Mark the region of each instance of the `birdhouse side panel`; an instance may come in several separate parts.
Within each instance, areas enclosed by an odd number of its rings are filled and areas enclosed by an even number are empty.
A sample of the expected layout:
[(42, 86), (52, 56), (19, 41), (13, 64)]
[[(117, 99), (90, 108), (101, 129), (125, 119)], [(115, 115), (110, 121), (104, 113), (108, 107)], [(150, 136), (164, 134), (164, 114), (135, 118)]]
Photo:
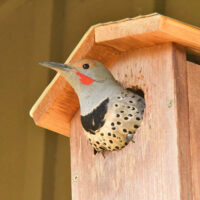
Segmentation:
[(189, 113), (190, 131), (191, 155), (192, 171), (192, 175), (193, 197), (194, 200), (199, 200), (200, 198), (200, 136), (199, 132), (200, 128), (200, 80), (200, 65), (195, 64), (190, 62), (187, 63), (188, 79), (188, 89), (189, 109)]

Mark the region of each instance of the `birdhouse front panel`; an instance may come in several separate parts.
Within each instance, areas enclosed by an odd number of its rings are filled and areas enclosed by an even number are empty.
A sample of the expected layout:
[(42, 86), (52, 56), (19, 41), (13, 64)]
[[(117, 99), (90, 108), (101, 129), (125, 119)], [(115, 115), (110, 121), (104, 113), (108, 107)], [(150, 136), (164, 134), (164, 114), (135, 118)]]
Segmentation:
[[(131, 88), (135, 86), (142, 89), (145, 95), (146, 107), (143, 121), (141, 126), (137, 131), (134, 139), (136, 143), (130, 143), (122, 150), (109, 153), (105, 153), (105, 158), (99, 154), (95, 156), (89, 142), (84, 135), (81, 125), (79, 113), (75, 115), (71, 123), (71, 158), (72, 180), (72, 189), (73, 199), (120, 199), (136, 199), (149, 200), (188, 199), (191, 195), (190, 157), (189, 140), (188, 121), (188, 109), (179, 110), (179, 104), (188, 107), (187, 100), (186, 85), (183, 83), (186, 79), (186, 57), (183, 49), (172, 44), (165, 44), (152, 47), (139, 49), (122, 53), (110, 67), (111, 71), (116, 79), (126, 88)], [(177, 70), (181, 73), (181, 79), (178, 78)], [(180, 122), (183, 118), (187, 118), (184, 124)], [(181, 134), (184, 134), (185, 140), (180, 139)], [(113, 135), (108, 135), (109, 139), (113, 139)], [(184, 183), (187, 179), (187, 184)], [(180, 150), (184, 148), (183, 152)]]

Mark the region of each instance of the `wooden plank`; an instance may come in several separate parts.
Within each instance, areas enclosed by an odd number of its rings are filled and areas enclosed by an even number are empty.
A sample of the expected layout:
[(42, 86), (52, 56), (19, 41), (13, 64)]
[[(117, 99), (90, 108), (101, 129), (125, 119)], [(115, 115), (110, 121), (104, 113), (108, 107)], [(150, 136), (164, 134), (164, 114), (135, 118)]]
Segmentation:
[[(111, 70), (116, 79), (125, 87), (128, 88), (135, 86), (142, 88), (145, 94), (146, 106), (144, 117), (141, 128), (137, 131), (135, 139), (136, 143), (130, 143), (127, 147), (120, 151), (116, 152), (106, 153), (105, 160), (100, 153), (94, 157), (92, 148), (84, 135), (80, 121), (79, 113), (72, 119), (71, 126), (71, 158), (72, 180), (72, 196), (73, 200), (84, 199), (106, 200), (110, 199), (123, 200), (137, 199), (142, 200), (185, 200), (192, 199), (191, 188), (190, 159), (188, 123), (187, 86), (184, 82), (186, 79), (186, 61), (184, 51), (171, 44), (166, 44), (153, 47), (140, 49), (128, 52), (122, 53), (111, 66)], [(184, 106), (181, 111), (180, 110), (181, 105)], [(180, 120), (185, 120), (183, 124)]]
[(63, 77), (59, 76), (58, 75), (58, 79), (56, 79), (55, 84), (52, 85), (46, 94), (41, 102), (37, 105), (37, 110), (33, 113), (33, 117), (36, 124), (43, 127), (59, 133), (64, 135), (68, 135), (69, 131), (69, 124), (71, 120), (71, 118), (79, 107), (78, 97), (77, 96), (70, 85), (65, 81)]
[(95, 42), (98, 44), (102, 44), (113, 47), (114, 48), (120, 51), (126, 51), (130, 49), (135, 49), (147, 46), (152, 46), (163, 41), (156, 35), (159, 28), (161, 17), (160, 15), (154, 15), (146, 17), (144, 16), (117, 22), (113, 23), (110, 23), (95, 27)]
[(135, 18), (123, 21), (116, 23), (111, 23), (95, 27), (95, 39), (96, 43), (108, 45), (121, 51), (125, 51), (131, 49), (135, 49), (147, 46), (151, 46), (167, 42), (175, 42), (183, 45), (188, 47), (189, 49), (193, 49), (199, 52), (200, 46), (199, 37), (200, 39), (200, 29), (183, 23), (174, 19), (157, 14), (149, 16), (142, 16), (139, 18)]
[(192, 182), (193, 190), (194, 200), (199, 200), (200, 198), (200, 136), (199, 132), (200, 128), (200, 65), (195, 64), (190, 62), (187, 63), (188, 79), (188, 88), (189, 108), (189, 112), (190, 132), (191, 154), (192, 174)]
[(180, 191), (181, 199), (192, 199), (192, 190), (191, 167), (191, 161), (190, 146), (189, 123), (189, 106), (188, 97), (187, 74), (187, 64), (186, 59), (185, 48), (182, 47), (178, 45), (173, 45), (173, 57), (174, 77), (175, 97), (174, 101), (176, 109), (176, 116), (177, 136), (177, 140), (179, 151), (178, 156), (179, 160), (180, 186), (181, 190)]

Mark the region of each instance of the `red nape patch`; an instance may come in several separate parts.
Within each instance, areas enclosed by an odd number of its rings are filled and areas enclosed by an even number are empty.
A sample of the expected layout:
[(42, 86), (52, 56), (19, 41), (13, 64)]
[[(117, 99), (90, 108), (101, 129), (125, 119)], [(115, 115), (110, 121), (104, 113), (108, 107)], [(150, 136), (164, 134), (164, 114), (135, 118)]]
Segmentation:
[(87, 76), (79, 72), (76, 72), (76, 73), (80, 78), (80, 80), (83, 84), (88, 85), (92, 84), (94, 80)]

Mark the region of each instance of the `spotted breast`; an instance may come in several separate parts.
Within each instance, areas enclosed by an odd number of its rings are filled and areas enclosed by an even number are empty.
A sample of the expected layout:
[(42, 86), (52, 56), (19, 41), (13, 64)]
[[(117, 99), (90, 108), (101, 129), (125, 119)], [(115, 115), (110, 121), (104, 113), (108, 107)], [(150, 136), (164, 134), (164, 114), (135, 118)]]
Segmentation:
[(81, 116), (81, 121), (86, 135), (89, 140), (90, 144), (94, 147), (94, 152), (96, 153), (102, 151), (110, 151), (119, 150), (126, 146), (132, 139), (133, 141), (133, 136), (140, 125), (142, 121), (145, 105), (144, 99), (140, 96), (128, 90), (122, 91), (114, 97), (103, 100), (92, 112), (85, 116)]

